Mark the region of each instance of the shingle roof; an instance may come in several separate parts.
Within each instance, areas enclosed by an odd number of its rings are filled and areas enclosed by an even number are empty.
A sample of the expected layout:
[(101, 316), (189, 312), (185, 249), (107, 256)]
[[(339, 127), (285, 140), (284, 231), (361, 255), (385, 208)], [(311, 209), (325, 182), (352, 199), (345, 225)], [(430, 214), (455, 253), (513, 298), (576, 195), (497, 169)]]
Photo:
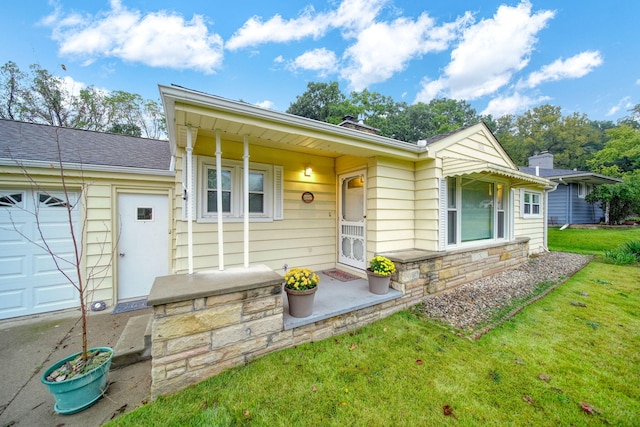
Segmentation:
[(171, 157), (169, 141), (142, 138), (123, 135), (59, 127), (0, 119), (0, 158), (23, 161), (59, 162), (58, 141), (63, 162), (97, 166), (135, 168), (168, 171), (170, 167)]

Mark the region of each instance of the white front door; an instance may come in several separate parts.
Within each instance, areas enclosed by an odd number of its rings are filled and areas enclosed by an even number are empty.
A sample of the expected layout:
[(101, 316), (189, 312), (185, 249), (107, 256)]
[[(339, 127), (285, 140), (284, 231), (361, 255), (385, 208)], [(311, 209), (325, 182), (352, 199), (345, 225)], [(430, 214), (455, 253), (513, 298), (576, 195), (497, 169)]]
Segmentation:
[(349, 174), (339, 175), (339, 182), (340, 186), (339, 193), (339, 263), (360, 269), (366, 269), (366, 175), (364, 170)]
[(118, 257), (118, 301), (148, 296), (156, 276), (168, 275), (169, 241), (168, 196), (153, 194), (123, 194), (118, 195), (119, 230)]
[[(63, 191), (50, 191), (46, 192), (27, 189), (1, 189), (0, 194), (0, 319), (36, 314), (75, 307), (79, 305), (78, 293), (73, 283), (77, 283), (77, 273), (74, 262), (75, 254), (68, 213)], [(79, 225), (81, 213), (81, 208), (77, 193), (69, 193), (69, 199), (73, 206), (71, 218), (76, 234), (78, 245), (82, 244)], [(57, 256), (58, 266), (53, 259), (49, 250)]]

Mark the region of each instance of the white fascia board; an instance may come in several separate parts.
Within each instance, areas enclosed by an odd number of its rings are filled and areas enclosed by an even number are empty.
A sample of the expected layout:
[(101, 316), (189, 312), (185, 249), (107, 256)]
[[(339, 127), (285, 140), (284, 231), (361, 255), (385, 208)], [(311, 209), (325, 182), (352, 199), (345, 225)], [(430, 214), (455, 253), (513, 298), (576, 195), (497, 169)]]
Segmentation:
[[(384, 147), (398, 149), (424, 156), (428, 151), (428, 147), (420, 147), (416, 144), (400, 141), (377, 135), (369, 134), (364, 132), (306, 118), (286, 113), (269, 110), (249, 104), (230, 100), (213, 95), (203, 93), (180, 87), (159, 85), (163, 103), (170, 104), (172, 112), (175, 110), (174, 106), (176, 101), (224, 111), (282, 124), (289, 125), (357, 140), (364, 141)], [(170, 123), (173, 125), (175, 117), (166, 110), (168, 128)], [(173, 128), (169, 133), (170, 141), (176, 142)]]
[[(63, 169), (99, 172), (120, 173), (125, 173), (146, 175), (167, 176), (174, 176), (175, 172), (171, 170), (164, 170), (126, 167), (118, 166), (96, 165), (73, 163), (63, 163)], [(51, 169), (51, 165), (55, 164), (55, 170), (59, 170), (57, 162), (35, 161), (24, 161), (12, 159), (0, 159), (0, 166), (8, 166), (30, 168), (34, 168)]]

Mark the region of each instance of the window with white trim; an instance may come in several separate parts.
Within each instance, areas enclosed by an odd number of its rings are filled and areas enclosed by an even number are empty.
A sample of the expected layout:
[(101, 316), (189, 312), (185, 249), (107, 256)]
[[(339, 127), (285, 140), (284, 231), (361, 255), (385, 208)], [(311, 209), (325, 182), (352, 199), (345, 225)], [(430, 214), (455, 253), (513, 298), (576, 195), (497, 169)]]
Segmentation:
[(447, 177), (446, 182), (446, 204), (446, 239), (447, 245), (456, 245), (486, 240), (507, 238), (507, 217), (507, 195), (505, 183), (487, 181), (463, 177)]
[(522, 190), (521, 197), (522, 201), (521, 206), (522, 217), (527, 218), (538, 218), (542, 216), (541, 197), (541, 193), (526, 190)]
[(592, 186), (591, 184), (583, 183), (579, 183), (578, 186), (578, 198), (580, 198), (584, 199), (592, 190)]
[[(270, 221), (282, 219), (283, 187), (283, 175), (281, 166), (256, 163), (250, 163), (248, 192), (249, 204), (248, 208), (251, 221)], [(243, 194), (244, 166), (243, 161), (223, 160), (221, 167), (222, 212), (225, 222), (242, 221), (244, 214), (244, 198)], [(198, 196), (196, 209), (198, 221), (207, 222), (207, 221), (216, 222), (218, 217), (217, 194), (217, 172), (214, 158), (198, 156), (197, 161), (196, 187)]]

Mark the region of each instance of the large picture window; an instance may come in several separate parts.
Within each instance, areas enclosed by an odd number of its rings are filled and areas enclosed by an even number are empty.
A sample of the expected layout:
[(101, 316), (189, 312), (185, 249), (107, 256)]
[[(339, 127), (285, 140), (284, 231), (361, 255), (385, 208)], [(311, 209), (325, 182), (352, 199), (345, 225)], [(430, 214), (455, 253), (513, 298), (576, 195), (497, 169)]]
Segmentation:
[(506, 197), (505, 184), (501, 183), (468, 178), (460, 178), (448, 177), (446, 181), (447, 208), (446, 225), (447, 245), (455, 245), (495, 239), (503, 239), (507, 235), (506, 206)]

